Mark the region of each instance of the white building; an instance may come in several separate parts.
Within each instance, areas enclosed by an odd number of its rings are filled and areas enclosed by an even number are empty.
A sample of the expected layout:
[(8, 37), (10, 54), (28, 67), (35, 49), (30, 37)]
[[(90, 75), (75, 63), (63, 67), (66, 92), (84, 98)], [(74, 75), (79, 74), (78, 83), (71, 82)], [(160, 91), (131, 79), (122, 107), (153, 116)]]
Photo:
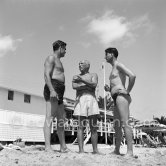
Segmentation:
[[(46, 107), (45, 106), (45, 102), (43, 96), (35, 95), (36, 94), (31, 94), (27, 92), (20, 91), (16, 89), (12, 89), (7, 87), (1, 86), (0, 89), (0, 141), (13, 141), (19, 137), (20, 137), (25, 141), (40, 142), (44, 142), (43, 129)], [(74, 106), (74, 100), (68, 99), (69, 98), (64, 98), (64, 103), (66, 107), (66, 110), (70, 110), (70, 106)], [(68, 116), (72, 116), (72, 112), (71, 111), (67, 111)]]

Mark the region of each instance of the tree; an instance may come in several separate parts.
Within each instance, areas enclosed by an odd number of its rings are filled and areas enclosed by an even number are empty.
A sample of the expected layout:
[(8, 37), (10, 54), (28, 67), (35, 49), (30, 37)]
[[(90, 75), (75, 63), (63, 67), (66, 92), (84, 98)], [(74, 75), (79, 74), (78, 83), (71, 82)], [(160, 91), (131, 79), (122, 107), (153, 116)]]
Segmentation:
[(161, 124), (162, 124), (166, 125), (166, 117), (165, 116), (161, 116), (161, 118), (155, 117), (154, 120), (156, 120)]
[[(106, 97), (106, 108), (107, 110), (111, 110), (111, 109), (114, 105), (114, 103), (111, 97), (109, 98)], [(99, 108), (104, 109), (104, 98), (103, 98), (100, 96), (99, 95), (98, 102)]]
[(100, 95), (98, 99), (98, 104), (99, 108), (105, 109), (104, 108), (104, 97), (103, 99)]
[(111, 97), (107, 99), (106, 105), (106, 109), (112, 111), (112, 109), (114, 106), (114, 102)]

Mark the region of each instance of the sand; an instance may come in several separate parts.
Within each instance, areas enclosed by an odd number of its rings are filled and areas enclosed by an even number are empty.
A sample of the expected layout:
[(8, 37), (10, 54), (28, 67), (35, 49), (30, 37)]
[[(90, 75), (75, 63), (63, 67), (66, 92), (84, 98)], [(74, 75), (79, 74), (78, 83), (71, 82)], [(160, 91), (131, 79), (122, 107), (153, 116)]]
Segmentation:
[(106, 155), (96, 155), (92, 154), (92, 148), (91, 144), (85, 145), (85, 152), (87, 153), (81, 154), (78, 153), (78, 146), (76, 145), (69, 144), (67, 145), (71, 150), (71, 152), (65, 153), (60, 153), (59, 150), (59, 145), (54, 145), (52, 146), (55, 151), (55, 153), (49, 153), (44, 151), (44, 146), (42, 145), (37, 145), (25, 146), (27, 147), (20, 149), (22, 150), (10, 149), (6, 149), (6, 148), (0, 151), (0, 166), (109, 166), (107, 165), (114, 166), (166, 166), (166, 147), (151, 148), (143, 147), (142, 146), (136, 147), (134, 145), (134, 154), (138, 155), (138, 159), (132, 158), (128, 159), (123, 156), (126, 152), (126, 146), (121, 146), (121, 151), (122, 155), (120, 155), (110, 154), (113, 152), (114, 146), (107, 145), (103, 144), (99, 144), (98, 146), (100, 151)]

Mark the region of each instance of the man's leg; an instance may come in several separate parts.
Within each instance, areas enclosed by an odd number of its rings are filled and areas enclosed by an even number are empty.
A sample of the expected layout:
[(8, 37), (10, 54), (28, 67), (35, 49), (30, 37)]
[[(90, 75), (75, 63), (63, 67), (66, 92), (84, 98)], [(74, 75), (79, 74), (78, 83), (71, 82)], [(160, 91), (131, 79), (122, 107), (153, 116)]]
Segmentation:
[(81, 116), (78, 116), (78, 125), (77, 136), (79, 149), (79, 153), (84, 153), (84, 147), (83, 149), (84, 144), (84, 140), (83, 131), (85, 126), (85, 122), (86, 118)]
[(133, 152), (132, 137), (132, 130), (128, 123), (129, 117), (129, 103), (130, 105), (129, 101), (130, 103), (129, 99), (130, 100), (128, 96), (126, 95), (119, 95), (117, 98), (116, 102), (118, 111), (121, 118), (122, 126), (124, 130), (127, 143), (127, 152), (126, 156), (133, 156)]
[(116, 154), (120, 154), (120, 148), (122, 137), (122, 130), (120, 116), (118, 111), (116, 107), (116, 110), (114, 110), (114, 122), (115, 136), (115, 148), (114, 153)]
[(63, 104), (59, 105), (59, 106), (57, 110), (57, 132), (60, 143), (60, 150), (61, 152), (65, 152), (67, 149), (67, 147), (65, 141), (65, 135), (64, 128), (65, 118), (65, 114), (64, 105)]
[(93, 149), (93, 153), (95, 154), (99, 154), (99, 152), (97, 146), (98, 140), (97, 125), (97, 115), (91, 115), (93, 116), (89, 116), (89, 122), (91, 133), (91, 140)]
[(48, 151), (52, 151), (50, 142), (51, 134), (51, 130), (53, 118), (55, 116), (52, 116), (51, 102), (49, 101), (47, 102), (46, 103), (46, 114), (44, 126), (43, 131), (44, 129), (45, 144), (45, 150)]

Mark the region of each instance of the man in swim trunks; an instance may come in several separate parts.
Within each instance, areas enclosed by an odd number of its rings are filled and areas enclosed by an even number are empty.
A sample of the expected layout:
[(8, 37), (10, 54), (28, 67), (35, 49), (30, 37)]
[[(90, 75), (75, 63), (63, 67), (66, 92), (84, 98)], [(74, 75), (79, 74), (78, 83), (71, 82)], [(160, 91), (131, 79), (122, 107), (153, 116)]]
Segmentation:
[[(133, 156), (132, 134), (132, 130), (128, 123), (129, 119), (129, 106), (131, 102), (131, 98), (129, 93), (130, 93), (134, 85), (136, 76), (126, 67), (121, 63), (117, 61), (118, 54), (118, 50), (115, 48), (107, 48), (105, 51), (105, 57), (106, 61), (112, 65), (112, 70), (109, 77), (110, 83), (110, 87), (107, 85), (105, 85), (105, 90), (110, 92), (116, 106), (116, 110), (114, 112), (114, 123), (116, 143), (114, 153), (119, 154), (120, 154), (120, 149), (122, 134), (122, 127), (124, 131), (127, 143), (127, 152), (126, 157), (130, 157)], [(128, 76), (129, 80), (127, 88), (125, 88), (126, 79)]]
[(60, 58), (64, 57), (66, 52), (66, 43), (62, 41), (58, 40), (53, 43), (53, 54), (48, 56), (45, 61), (44, 68), (44, 75), (45, 81), (44, 92), (43, 92), (46, 103), (46, 116), (43, 131), (44, 129), (45, 145), (45, 150), (48, 151), (53, 151), (51, 147), (50, 141), (51, 133), (51, 125), (54, 118), (57, 117), (57, 132), (60, 143), (60, 151), (64, 153), (67, 149), (65, 142), (64, 127), (64, 122), (65, 114), (63, 102), (63, 97), (65, 89), (65, 80), (64, 69), (62, 64)]
[(97, 128), (97, 118), (99, 114), (99, 109), (97, 101), (95, 95), (95, 89), (98, 83), (98, 77), (96, 73), (89, 73), (90, 64), (89, 61), (85, 60), (79, 62), (79, 68), (81, 73), (80, 74), (73, 77), (72, 86), (74, 87), (72, 88), (76, 90), (76, 103), (74, 111), (74, 117), (75, 115), (78, 119), (78, 127), (77, 136), (79, 147), (79, 153), (84, 153), (84, 149), (83, 147), (84, 143), (83, 130), (86, 124), (85, 125), (87, 117), (89, 121), (89, 123), (91, 134), (91, 140), (93, 148), (93, 153), (95, 154), (99, 154), (99, 152), (97, 146), (98, 139)]

